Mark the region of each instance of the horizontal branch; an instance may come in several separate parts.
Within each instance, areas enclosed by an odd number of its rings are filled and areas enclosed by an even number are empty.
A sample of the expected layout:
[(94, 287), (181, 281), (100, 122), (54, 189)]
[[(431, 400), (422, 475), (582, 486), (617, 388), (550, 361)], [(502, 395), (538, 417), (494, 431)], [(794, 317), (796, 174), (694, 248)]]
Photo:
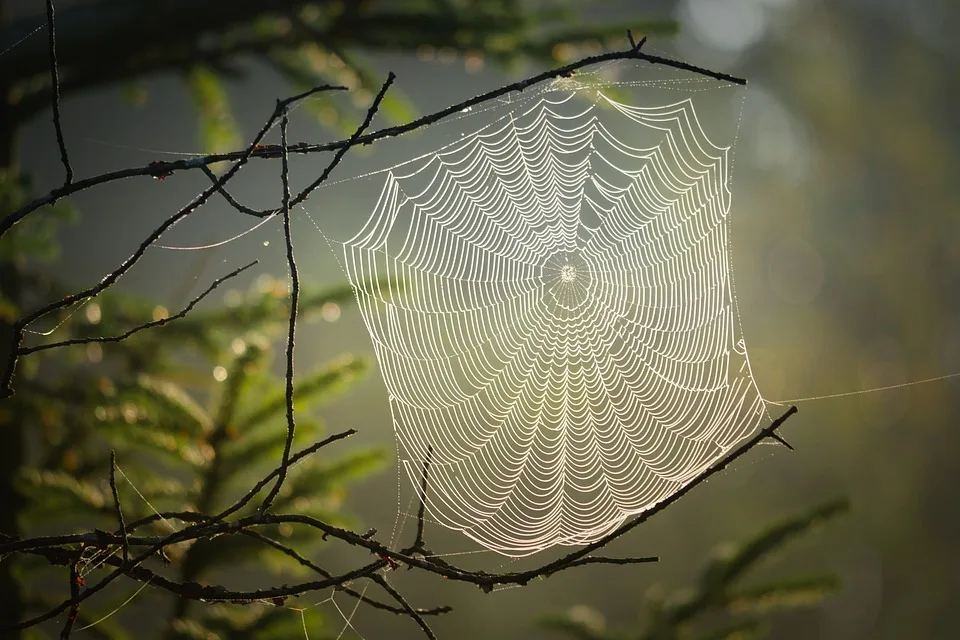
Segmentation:
[[(747, 84), (745, 79), (695, 66), (681, 61), (645, 53), (640, 49), (642, 42), (625, 50), (590, 56), (569, 64), (479, 95), (403, 125), (385, 128), (359, 137), (352, 144), (367, 145), (382, 139), (397, 136), (433, 123), (460, 112), (466, 108), (478, 105), (514, 92), (519, 92), (545, 81), (569, 75), (579, 69), (609, 61), (635, 59), (686, 71), (721, 81), (742, 85)], [(243, 156), (245, 152), (239, 151), (168, 162), (154, 162), (141, 167), (119, 170), (65, 185), (31, 202), (0, 220), (0, 237), (30, 213), (63, 197), (98, 185), (136, 176), (165, 176), (177, 171), (188, 170), (225, 161), (233, 161)], [(323, 144), (307, 144), (289, 145), (289, 152), (302, 154), (332, 151), (351, 146), (349, 138), (335, 142)], [(249, 157), (277, 158), (277, 149), (253, 150)], [(299, 204), (302, 200), (293, 199), (291, 206)]]
[(563, 570), (627, 533), (677, 501), (695, 488), (726, 468), (761, 442), (771, 438), (778, 428), (791, 416), (798, 412), (795, 406), (789, 408), (785, 413), (713, 464), (676, 492), (600, 539), (554, 561), (528, 571), (493, 574), (463, 570), (445, 562), (434, 562), (419, 553), (405, 554), (388, 548), (375, 540), (306, 516), (299, 515), (265, 516), (270, 521), (278, 524), (283, 522), (305, 524), (354, 546), (362, 547), (380, 555), (442, 576), (448, 579), (472, 583), (487, 591), (498, 585), (524, 585), (535, 578), (546, 577)]
[[(240, 601), (246, 603), (259, 600), (272, 600), (299, 596), (312, 592), (335, 588), (355, 580), (370, 576), (388, 563), (381, 560), (368, 563), (356, 569), (324, 579), (247, 591), (231, 590), (218, 585), (204, 585), (194, 582), (176, 582), (142, 566), (125, 566), (123, 560), (114, 556), (109, 556), (103, 559), (103, 563), (121, 570), (123, 574), (137, 580), (165, 590), (185, 599), (209, 602)], [(53, 564), (64, 564), (69, 556), (61, 549), (34, 549), (31, 553), (45, 557)], [(85, 599), (80, 593), (66, 602), (69, 608), (73, 608)], [(22, 623), (16, 628), (23, 628), (33, 624)]]
[(596, 564), (611, 565), (625, 565), (655, 563), (659, 562), (659, 557), (655, 556), (641, 557), (628, 557), (620, 558), (600, 556), (589, 556), (573, 561), (564, 566), (564, 570), (579, 566)]
[[(489, 593), (496, 585), (525, 585), (538, 577), (547, 577), (567, 569), (588, 564), (607, 564), (622, 565), (650, 562), (650, 558), (621, 558), (589, 557), (590, 553), (606, 546), (674, 503), (698, 486), (727, 467), (761, 442), (770, 438), (783, 423), (798, 410), (791, 406), (785, 413), (709, 467), (678, 491), (602, 538), (554, 561), (528, 571), (496, 573), (464, 570), (445, 562), (436, 562), (418, 552), (407, 554), (393, 550), (368, 536), (335, 526), (312, 517), (298, 514), (279, 515), (259, 512), (232, 522), (223, 521), (225, 515), (236, 511), (281, 471), (278, 466), (241, 500), (222, 514), (161, 539), (128, 563), (123, 563), (96, 585), (41, 615), (18, 624), (16, 628), (26, 628), (52, 618), (100, 590), (119, 576), (129, 574), (138, 579), (152, 579), (152, 573), (141, 573), (141, 563), (171, 544), (238, 532), (249, 528), (272, 524), (302, 524), (318, 530), (326, 537), (333, 537), (353, 546), (364, 548), (377, 555), (380, 559), (339, 577), (303, 583), (290, 587), (244, 592), (231, 591), (220, 587), (185, 587), (167, 580), (158, 585), (183, 595), (205, 600), (224, 600), (284, 597), (313, 590), (339, 586), (352, 579), (344, 576), (364, 577), (390, 564), (390, 559), (449, 579), (474, 584)], [(43, 549), (57, 539), (62, 544), (76, 544), (75, 538), (65, 537), (8, 542), (0, 547), (0, 552), (23, 550), (41, 553), (66, 551), (59, 547)], [(307, 454), (305, 450), (290, 458), (288, 465)], [(130, 536), (127, 543), (133, 545), (141, 540)], [(109, 539), (119, 544), (123, 537), (117, 535)], [(315, 445), (310, 450), (320, 448)]]
[(21, 347), (17, 352), (21, 356), (50, 349), (94, 343), (103, 343), (120, 342), (141, 331), (164, 325), (184, 317), (202, 300), (224, 282), (237, 276), (244, 271), (259, 263), (258, 259), (247, 264), (214, 281), (208, 288), (196, 297), (179, 312), (171, 316), (142, 324), (132, 328), (121, 334), (115, 336), (101, 337), (78, 338), (29, 347)]
[[(76, 546), (104, 549), (117, 546), (122, 548), (125, 541), (130, 547), (150, 547), (165, 543), (167, 536), (129, 536), (97, 530), (92, 532), (32, 538), (19, 540), (0, 533), (0, 538), (7, 541), (0, 543), (0, 555), (19, 552), (42, 555), (54, 564), (62, 564), (75, 553), (66, 548)], [(257, 540), (292, 558), (301, 565), (329, 579), (336, 577), (289, 547), (252, 529), (240, 529), (237, 533)], [(208, 523), (212, 517), (194, 512), (168, 512), (153, 515), (128, 526), (128, 530), (157, 520), (174, 518), (187, 522)], [(338, 585), (338, 589), (369, 606), (395, 614), (409, 615), (409, 611), (380, 602), (349, 587)], [(412, 611), (422, 616), (434, 616), (448, 613), (453, 610), (449, 605), (429, 608), (417, 608)], [(154, 581), (157, 577), (142, 573), (132, 576), (142, 581)], [(107, 561), (114, 566), (120, 566), (117, 561)], [(196, 539), (210, 536), (198, 534)]]

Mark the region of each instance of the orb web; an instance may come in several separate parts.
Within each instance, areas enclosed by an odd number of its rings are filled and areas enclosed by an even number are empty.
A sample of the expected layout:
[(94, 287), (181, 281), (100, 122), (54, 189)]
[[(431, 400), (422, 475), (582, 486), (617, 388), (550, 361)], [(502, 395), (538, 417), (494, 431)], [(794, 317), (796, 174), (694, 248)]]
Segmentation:
[[(379, 174), (379, 197), (362, 229), (343, 244), (344, 269), (355, 289), (388, 392), (402, 461), (415, 487), (428, 454), (431, 462), (426, 502), (432, 518), (506, 555), (525, 555), (551, 546), (590, 543), (678, 490), (766, 420), (765, 406), (750, 374), (732, 289), (728, 236), (730, 147), (715, 146), (705, 133), (691, 97), (653, 105), (621, 102), (615, 89), (563, 79), (534, 97), (500, 106), (496, 120), (433, 152)], [(386, 276), (401, 283), (390, 292), (371, 284)]]

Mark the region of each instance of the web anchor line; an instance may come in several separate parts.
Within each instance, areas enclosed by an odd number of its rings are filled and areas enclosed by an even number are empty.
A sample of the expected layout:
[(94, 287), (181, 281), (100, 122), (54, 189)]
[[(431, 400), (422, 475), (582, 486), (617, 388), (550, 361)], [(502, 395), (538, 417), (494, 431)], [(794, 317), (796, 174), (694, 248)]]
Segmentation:
[(928, 378), (900, 383), (865, 389), (851, 391), (804, 397), (782, 400), (764, 400), (773, 405), (783, 406), (796, 403), (838, 398), (870, 394), (886, 391), (901, 389), (943, 381), (953, 379), (960, 377), (960, 372), (953, 372), (955, 373), (946, 374)]

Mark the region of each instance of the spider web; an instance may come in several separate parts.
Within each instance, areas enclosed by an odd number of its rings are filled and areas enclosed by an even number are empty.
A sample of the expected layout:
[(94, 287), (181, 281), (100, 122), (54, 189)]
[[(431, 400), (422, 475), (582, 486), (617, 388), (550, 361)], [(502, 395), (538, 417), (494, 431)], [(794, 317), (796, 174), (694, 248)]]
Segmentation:
[[(539, 92), (494, 105), (479, 118), (487, 122), (432, 152), (368, 176), (379, 196), (361, 230), (342, 243), (344, 270), (355, 289), (388, 392), (402, 462), (415, 488), (429, 457), (428, 509), (435, 520), (504, 555), (526, 555), (552, 546), (590, 543), (678, 490), (767, 419), (766, 407), (751, 376), (736, 309), (729, 254), (730, 168), (732, 146), (716, 146), (706, 135), (694, 100), (708, 85), (695, 81), (632, 82), (609, 79), (607, 71), (559, 80)], [(385, 277), (400, 282), (398, 290), (385, 291), (371, 284)], [(466, 114), (457, 126), (473, 126), (475, 114)]]

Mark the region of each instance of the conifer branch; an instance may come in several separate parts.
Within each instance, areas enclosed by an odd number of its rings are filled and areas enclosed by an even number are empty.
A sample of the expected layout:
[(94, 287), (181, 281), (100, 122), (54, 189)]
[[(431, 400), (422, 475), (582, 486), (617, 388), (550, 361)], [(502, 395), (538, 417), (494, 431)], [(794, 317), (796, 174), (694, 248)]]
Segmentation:
[(22, 356), (41, 351), (57, 348), (95, 343), (112, 343), (121, 342), (135, 334), (148, 329), (161, 326), (182, 318), (191, 312), (196, 305), (226, 281), (232, 279), (248, 269), (258, 264), (260, 260), (255, 260), (213, 281), (209, 287), (193, 299), (180, 311), (176, 314), (138, 325), (117, 336), (101, 337), (78, 338), (28, 347), (21, 347), (18, 351), (18, 355)]

